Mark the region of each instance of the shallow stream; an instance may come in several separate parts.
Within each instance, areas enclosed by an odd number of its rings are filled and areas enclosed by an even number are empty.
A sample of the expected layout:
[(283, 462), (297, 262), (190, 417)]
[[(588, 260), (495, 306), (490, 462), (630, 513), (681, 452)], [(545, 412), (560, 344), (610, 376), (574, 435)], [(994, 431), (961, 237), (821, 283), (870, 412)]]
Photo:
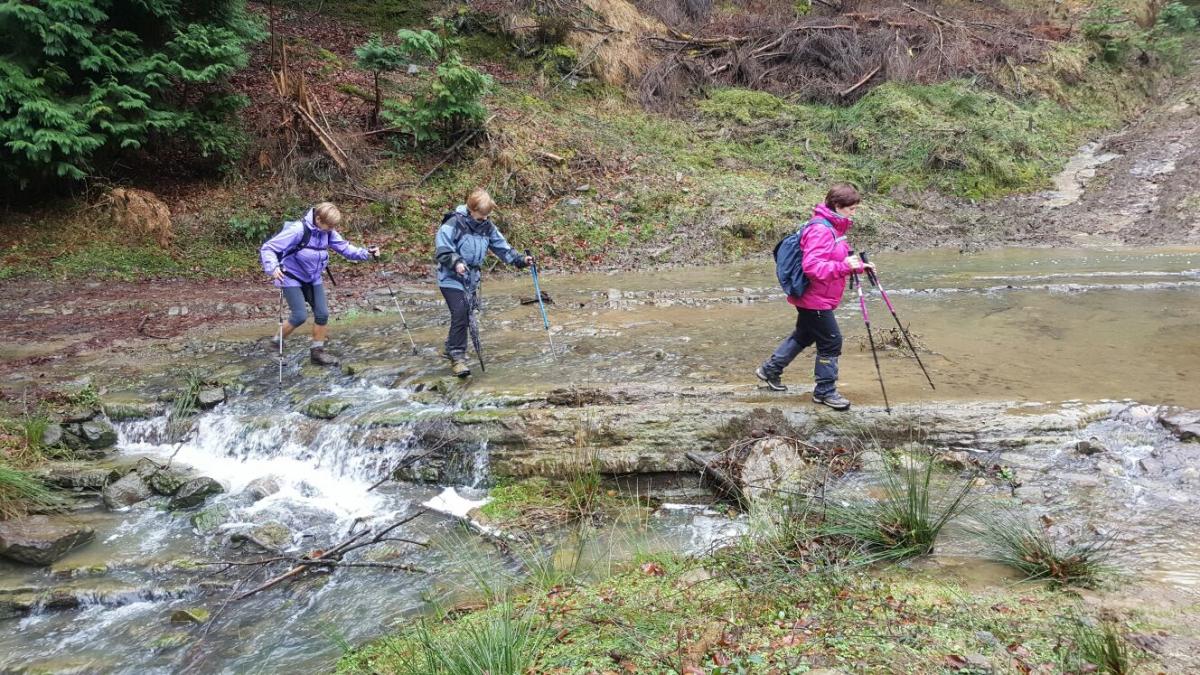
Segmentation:
[[(225, 544), (231, 536), (272, 520), (287, 528), (286, 551), (299, 553), (329, 545), (363, 523), (386, 523), (454, 487), (459, 497), (481, 500), (489, 474), (486, 442), (463, 458), (449, 485), (375, 484), (401, 459), (421, 450), (410, 425), (368, 423), (389, 417), (433, 418), (455, 411), (455, 404), (429, 403), (417, 382), (445, 368), (432, 349), (445, 337), (442, 310), (428, 290), (406, 295), (408, 319), (424, 352), (412, 357), (393, 313), (335, 321), (336, 345), (356, 375), (323, 373), (301, 365), (299, 349), (289, 358), (283, 390), (277, 387), (274, 361), (246, 343), (251, 329), (196, 341), (191, 357), (215, 374), (235, 363), (240, 383), (229, 402), (199, 416), (193, 435), (181, 447), (165, 441), (162, 418), (121, 424), (120, 459), (147, 456), (186, 465), (221, 482), (227, 491), (209, 503), (229, 507), (230, 519), (213, 532), (197, 533), (188, 513), (172, 513), (154, 499), (118, 513), (97, 506), (71, 515), (95, 528), (96, 540), (46, 571), (0, 563), (0, 594), (70, 598), (63, 610), (48, 601), (28, 616), (0, 621), (0, 671), (43, 668), (53, 672), (313, 672), (329, 667), (346, 645), (366, 641), (422, 610), (431, 596), (452, 600), (473, 586), (462, 560), (495, 556), (490, 544), (466, 531), (457, 518), (432, 511), (402, 529), (401, 536), (434, 542), (428, 549), (402, 545), (373, 555), (427, 569), (428, 575), (355, 568), (274, 589), (239, 603), (224, 604), (240, 574), (214, 575), (196, 562), (256, 556)], [(930, 412), (955, 409), (971, 428), (959, 441), (934, 440), (1015, 467), (1024, 480), (1019, 498), (1080, 533), (1111, 532), (1121, 545), (1121, 564), (1147, 579), (1147, 592), (1196, 593), (1200, 580), (1197, 444), (1177, 442), (1154, 418), (1160, 405), (1200, 408), (1200, 249), (1150, 250), (1002, 250), (966, 255), (947, 250), (873, 255), (899, 314), (927, 351), (920, 352), (938, 388), (931, 392), (912, 358), (891, 347), (880, 358), (892, 406)], [(516, 302), (532, 292), (525, 277), (488, 281), (483, 322), (488, 372), (476, 374), (471, 392), (539, 392), (568, 385), (610, 388), (632, 385), (741, 391), (752, 403), (815, 415), (806, 395), (811, 365), (806, 356), (784, 376), (794, 390), (779, 395), (758, 388), (752, 369), (790, 329), (792, 313), (779, 296), (768, 262), (756, 261), (727, 266), (635, 273), (544, 276), (559, 357), (552, 360), (536, 306)], [(616, 563), (648, 548), (699, 551), (745, 526), (705, 507), (663, 506), (642, 520), (608, 529), (584, 557)], [(849, 297), (837, 314), (846, 337), (842, 389), (860, 409), (883, 405), (856, 300)], [(169, 354), (165, 363), (99, 356), (93, 362), (97, 382), (136, 370), (144, 382), (178, 376)], [(314, 397), (337, 397), (350, 407), (333, 421), (315, 420), (298, 412)], [(207, 607), (215, 618), (205, 627), (169, 623), (173, 609)], [(241, 495), (250, 480), (269, 476), (278, 480), (281, 491), (256, 503)], [(1070, 451), (1072, 439), (1093, 437), (1107, 450), (1084, 458)], [(895, 325), (872, 289), (870, 314), (877, 329)], [(952, 543), (942, 554), (948, 569), (975, 552)], [(980, 575), (978, 564), (958, 572), (963, 579)]]

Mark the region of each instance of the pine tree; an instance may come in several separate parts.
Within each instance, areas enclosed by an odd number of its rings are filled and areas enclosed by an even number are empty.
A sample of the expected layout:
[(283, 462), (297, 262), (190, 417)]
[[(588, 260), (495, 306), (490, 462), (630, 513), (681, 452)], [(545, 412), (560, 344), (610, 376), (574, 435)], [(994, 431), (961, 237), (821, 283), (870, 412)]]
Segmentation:
[(228, 91), (227, 77), (248, 64), (247, 44), (263, 37), (259, 23), (246, 10), (244, 0), (41, 0), (0, 0), (0, 127), (0, 177), (22, 189), (85, 179), (98, 163), (170, 138), (186, 140), (199, 157), (227, 157), (237, 152), (239, 135), (231, 117), (246, 102)]

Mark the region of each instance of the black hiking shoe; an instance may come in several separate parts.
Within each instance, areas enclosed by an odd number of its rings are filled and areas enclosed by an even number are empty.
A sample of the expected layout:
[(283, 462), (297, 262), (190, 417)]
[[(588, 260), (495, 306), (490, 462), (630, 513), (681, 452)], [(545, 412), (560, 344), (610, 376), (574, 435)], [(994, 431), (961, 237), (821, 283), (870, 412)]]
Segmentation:
[(335, 366), (339, 365), (339, 361), (336, 357), (329, 353), (322, 347), (315, 347), (310, 350), (310, 358), (313, 364), (324, 366)]
[(813, 396), (813, 402), (831, 407), (836, 410), (846, 410), (850, 408), (851, 402), (837, 391), (822, 397), (815, 394)]
[(761, 366), (756, 369), (755, 373), (756, 377), (766, 383), (767, 387), (774, 391), (787, 391), (787, 386), (782, 383), (779, 375), (769, 376), (765, 373)]

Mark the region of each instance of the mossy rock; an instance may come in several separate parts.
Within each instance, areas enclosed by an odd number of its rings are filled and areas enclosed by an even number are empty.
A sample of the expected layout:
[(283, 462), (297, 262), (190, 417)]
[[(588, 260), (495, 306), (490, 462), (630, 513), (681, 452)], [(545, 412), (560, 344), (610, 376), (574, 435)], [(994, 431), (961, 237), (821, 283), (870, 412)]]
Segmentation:
[(170, 615), (170, 623), (183, 623), (204, 624), (209, 620), (210, 616), (209, 610), (202, 608), (188, 608), (176, 610)]
[(105, 398), (102, 405), (104, 414), (109, 420), (116, 422), (151, 418), (159, 414), (161, 408), (159, 404), (153, 400), (130, 398)]
[(216, 504), (200, 511), (191, 516), (190, 521), (194, 529), (201, 534), (206, 534), (214, 531), (229, 520), (231, 513), (230, 509), (226, 506), (222, 504)]
[(303, 414), (311, 418), (328, 420), (335, 418), (351, 406), (351, 403), (342, 399), (334, 397), (322, 397), (311, 401), (306, 404), (302, 410)]

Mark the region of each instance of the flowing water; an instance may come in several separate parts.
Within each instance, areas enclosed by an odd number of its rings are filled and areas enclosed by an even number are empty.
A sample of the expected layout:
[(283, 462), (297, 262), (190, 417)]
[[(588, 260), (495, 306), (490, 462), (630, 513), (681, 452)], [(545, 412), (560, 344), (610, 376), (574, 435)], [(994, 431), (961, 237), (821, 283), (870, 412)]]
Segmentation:
[[(464, 456), (449, 485), (375, 484), (397, 462), (422, 448), (411, 421), (454, 412), (419, 396), (416, 381), (445, 367), (430, 351), (410, 357), (394, 316), (383, 314), (334, 325), (339, 349), (360, 375), (329, 375), (289, 362), (284, 389), (276, 388), (274, 362), (244, 345), (245, 334), (231, 333), (194, 356), (213, 373), (231, 363), (252, 364), (231, 401), (199, 416), (194, 432), (180, 447), (166, 440), (163, 419), (121, 424), (120, 457), (171, 460), (221, 481), (227, 492), (208, 503), (229, 508), (229, 519), (213, 532), (198, 533), (186, 513), (172, 513), (155, 499), (117, 513), (96, 507), (71, 516), (96, 528), (96, 540), (46, 571), (0, 563), (0, 598), (55, 590), (73, 609), (56, 610), (50, 599), (28, 616), (0, 621), (0, 671), (39, 666), (55, 672), (309, 672), (328, 667), (346, 644), (359, 643), (422, 611), (429, 597), (453, 598), (473, 583), (461, 560), (494, 555), (488, 542), (465, 531), (453, 516), (432, 512), (402, 528), (401, 536), (435, 542), (429, 549), (399, 544), (371, 555), (420, 567), (427, 575), (359, 568), (315, 577), (226, 606), (222, 602), (243, 573), (212, 574), (195, 563), (252, 556), (228, 541), (268, 522), (286, 527), (285, 550), (296, 554), (333, 544), (355, 527), (388, 522), (442, 495), (444, 508), (484, 498), (488, 471), (486, 442)], [(1121, 545), (1123, 563), (1172, 591), (1193, 593), (1200, 584), (1200, 512), (1195, 495), (1197, 458), (1156, 423), (1152, 408), (1102, 399), (1199, 408), (1200, 249), (1158, 250), (1003, 250), (967, 255), (946, 251), (877, 254), (874, 258), (900, 315), (911, 327), (938, 388), (931, 393), (913, 359), (890, 347), (880, 358), (893, 406), (978, 408), (978, 418), (1007, 420), (994, 439), (982, 433), (969, 449), (1019, 468), (1027, 502), (1064, 516), (1064, 526), (1110, 531)], [(573, 385), (734, 386), (775, 407), (806, 409), (810, 364), (806, 355), (784, 377), (795, 390), (779, 395), (758, 389), (752, 369), (790, 329), (792, 312), (780, 299), (769, 262), (757, 261), (725, 266), (636, 273), (543, 276), (560, 357), (552, 359), (536, 307), (516, 302), (532, 293), (525, 278), (488, 281), (482, 325), (489, 367), (471, 386), (480, 391), (528, 392)], [(639, 521), (615, 526), (591, 543), (583, 558), (620, 560), (649, 547), (696, 552), (744, 530), (745, 524), (700, 506), (666, 505)], [(860, 406), (882, 405), (856, 299), (836, 312), (846, 337), (842, 389)], [(420, 345), (438, 345), (444, 337), (443, 311), (429, 295), (409, 296), (408, 316)], [(333, 421), (314, 420), (296, 411), (316, 397), (335, 397), (351, 406)], [(169, 623), (173, 609), (208, 607), (216, 617), (207, 629)], [(1065, 438), (1095, 436), (1110, 452), (1086, 459), (1062, 450)], [(1080, 424), (1054, 433), (1036, 427), (1045, 410), (1078, 412)], [(252, 479), (274, 477), (280, 491), (255, 503), (241, 494)], [(872, 289), (870, 307), (875, 327), (889, 329), (893, 321)], [(100, 373), (148, 366), (110, 357), (93, 364)], [(1177, 458), (1158, 472), (1141, 463), (1153, 453)], [(1005, 439), (1025, 431), (1030, 438), (1018, 446)]]

